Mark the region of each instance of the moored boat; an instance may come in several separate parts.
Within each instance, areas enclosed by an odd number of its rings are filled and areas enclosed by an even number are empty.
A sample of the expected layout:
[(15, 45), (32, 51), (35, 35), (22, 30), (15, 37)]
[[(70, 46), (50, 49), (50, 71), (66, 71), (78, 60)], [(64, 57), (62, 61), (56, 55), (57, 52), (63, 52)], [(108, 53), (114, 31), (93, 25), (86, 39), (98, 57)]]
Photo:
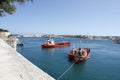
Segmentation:
[(45, 42), (47, 43), (42, 44), (41, 47), (44, 48), (52, 48), (61, 47), (70, 46), (70, 42), (65, 42), (55, 43), (53, 39), (49, 39)]
[(82, 48), (77, 49), (75, 48), (73, 49), (72, 49), (68, 55), (68, 57), (69, 59), (75, 61), (73, 62), (78, 63), (84, 61), (85, 61), (89, 58), (90, 54), (90, 48), (86, 48), (80, 49)]

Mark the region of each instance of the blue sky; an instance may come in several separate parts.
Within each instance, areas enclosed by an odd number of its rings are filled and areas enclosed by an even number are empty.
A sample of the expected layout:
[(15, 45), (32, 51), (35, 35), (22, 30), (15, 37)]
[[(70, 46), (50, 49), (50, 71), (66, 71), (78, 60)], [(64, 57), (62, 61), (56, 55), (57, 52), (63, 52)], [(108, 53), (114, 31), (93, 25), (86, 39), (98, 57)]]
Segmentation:
[(22, 5), (16, 4), (17, 7), (17, 11), (12, 15), (6, 15), (6, 17), (1, 17), (0, 20), (0, 28), (6, 29), (10, 31), (14, 34), (40, 34), (44, 33), (49, 34), (61, 34), (80, 35), (78, 34), (85, 35), (100, 35), (105, 36), (109, 35), (118, 36), (120, 35), (120, 0), (34, 0), (32, 4), (32, 2), (26, 2), (26, 3)]

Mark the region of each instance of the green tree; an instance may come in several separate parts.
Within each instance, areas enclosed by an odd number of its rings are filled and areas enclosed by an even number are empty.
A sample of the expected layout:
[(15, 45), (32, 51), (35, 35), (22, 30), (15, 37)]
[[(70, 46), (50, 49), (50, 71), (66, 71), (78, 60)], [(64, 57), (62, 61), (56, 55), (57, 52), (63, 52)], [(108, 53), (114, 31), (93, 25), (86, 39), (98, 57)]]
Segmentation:
[(5, 13), (12, 14), (16, 11), (16, 6), (13, 4), (16, 2), (22, 4), (26, 2), (27, 1), (34, 1), (32, 0), (0, 0), (0, 15), (1, 17), (5, 15)]
[(8, 30), (0, 29), (0, 32), (10, 32)]

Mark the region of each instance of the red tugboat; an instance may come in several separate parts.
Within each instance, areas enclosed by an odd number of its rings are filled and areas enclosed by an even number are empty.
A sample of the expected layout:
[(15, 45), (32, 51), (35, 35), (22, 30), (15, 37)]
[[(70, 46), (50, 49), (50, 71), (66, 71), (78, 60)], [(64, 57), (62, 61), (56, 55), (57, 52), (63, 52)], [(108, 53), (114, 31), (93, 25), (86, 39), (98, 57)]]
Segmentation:
[(68, 56), (70, 60), (74, 60), (75, 63), (78, 63), (84, 61), (88, 59), (90, 55), (90, 48), (86, 48), (82, 49), (81, 48), (77, 49), (76, 48), (72, 49), (68, 55)]
[(70, 46), (70, 42), (64, 42), (58, 43), (54, 43), (54, 40), (53, 39), (49, 39), (45, 42), (47, 43), (42, 44), (41, 47), (44, 48), (52, 48), (61, 47)]

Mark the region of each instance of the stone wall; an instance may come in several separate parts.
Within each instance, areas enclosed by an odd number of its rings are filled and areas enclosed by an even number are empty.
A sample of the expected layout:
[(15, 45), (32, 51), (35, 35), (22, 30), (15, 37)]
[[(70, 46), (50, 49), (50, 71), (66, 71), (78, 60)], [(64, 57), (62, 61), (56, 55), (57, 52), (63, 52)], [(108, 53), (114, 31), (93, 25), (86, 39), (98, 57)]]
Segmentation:
[(0, 38), (0, 80), (55, 80), (55, 79), (36, 66), (29, 61), (25, 58), (19, 53), (15, 50), (12, 48), (2, 40)]

